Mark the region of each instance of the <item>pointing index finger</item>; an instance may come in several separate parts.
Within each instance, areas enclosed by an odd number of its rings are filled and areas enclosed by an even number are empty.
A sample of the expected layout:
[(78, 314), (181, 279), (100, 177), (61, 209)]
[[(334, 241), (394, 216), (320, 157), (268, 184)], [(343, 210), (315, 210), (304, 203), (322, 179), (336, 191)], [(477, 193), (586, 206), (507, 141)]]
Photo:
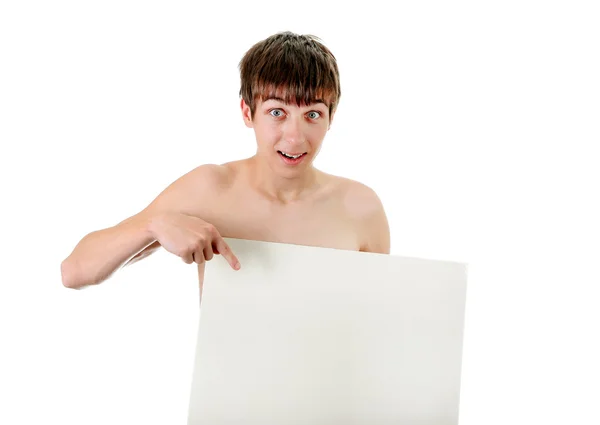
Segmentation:
[(232, 251), (229, 246), (222, 237), (218, 237), (216, 241), (216, 245), (219, 253), (226, 259), (234, 270), (240, 270), (240, 265), (239, 261)]

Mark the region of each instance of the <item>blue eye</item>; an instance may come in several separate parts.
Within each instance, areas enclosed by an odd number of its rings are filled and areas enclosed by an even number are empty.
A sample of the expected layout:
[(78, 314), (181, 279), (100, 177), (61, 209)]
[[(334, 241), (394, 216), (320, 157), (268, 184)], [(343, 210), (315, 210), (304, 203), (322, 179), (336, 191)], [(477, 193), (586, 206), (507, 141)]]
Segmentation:
[[(275, 117), (279, 117), (282, 116), (282, 111), (279, 109), (275, 109), (271, 111), (270, 110), (270, 114)], [(279, 115), (275, 115), (272, 113), (277, 112), (279, 113)]]
[(311, 111), (310, 113), (309, 111), (309, 117), (310, 115), (311, 114), (316, 114), (316, 116), (313, 116), (309, 118), (313, 119), (316, 119), (320, 117), (321, 116), (320, 112), (315, 111)]

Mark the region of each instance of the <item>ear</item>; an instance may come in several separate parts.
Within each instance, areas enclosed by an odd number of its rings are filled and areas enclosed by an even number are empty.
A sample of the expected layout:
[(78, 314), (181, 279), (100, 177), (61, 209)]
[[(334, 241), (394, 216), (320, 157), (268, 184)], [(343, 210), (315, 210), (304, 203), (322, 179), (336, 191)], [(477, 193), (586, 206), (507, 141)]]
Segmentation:
[(244, 99), (241, 99), (240, 105), (242, 113), (242, 115), (245, 125), (249, 128), (253, 128), (253, 126), (250, 107), (245, 103)]

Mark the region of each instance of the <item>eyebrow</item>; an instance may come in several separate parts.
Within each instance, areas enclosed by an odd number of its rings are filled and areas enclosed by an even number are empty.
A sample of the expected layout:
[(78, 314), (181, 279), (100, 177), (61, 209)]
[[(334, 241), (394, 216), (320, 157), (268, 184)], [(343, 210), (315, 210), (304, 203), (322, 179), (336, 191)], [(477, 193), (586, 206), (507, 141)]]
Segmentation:
[[(266, 101), (273, 100), (278, 101), (282, 103), (287, 104), (284, 99), (281, 98), (276, 96), (269, 96), (265, 98), (264, 98), (263, 102), (268, 102)], [(316, 99), (310, 104), (316, 104), (320, 103), (325, 105), (326, 107), (327, 105), (324, 100), (320, 99)]]

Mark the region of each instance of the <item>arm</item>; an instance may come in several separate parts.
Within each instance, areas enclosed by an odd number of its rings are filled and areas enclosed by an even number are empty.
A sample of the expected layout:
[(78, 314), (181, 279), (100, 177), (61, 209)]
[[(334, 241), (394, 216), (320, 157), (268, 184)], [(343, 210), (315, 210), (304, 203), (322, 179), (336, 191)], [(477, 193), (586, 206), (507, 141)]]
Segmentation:
[(365, 217), (363, 226), (365, 236), (364, 238), (365, 242), (360, 251), (386, 254), (390, 254), (390, 233), (388, 221), (383, 207), (379, 201), (373, 207), (372, 213)]
[(358, 225), (359, 232), (361, 239), (360, 251), (386, 254), (390, 254), (390, 231), (387, 216), (381, 201), (377, 194), (370, 188), (361, 184), (357, 184), (352, 192), (351, 201), (354, 206), (355, 215)]
[(205, 165), (197, 168), (184, 175), (169, 186), (147, 207), (139, 213), (112, 227), (92, 232), (85, 236), (76, 246), (73, 251), (61, 264), (62, 284), (69, 288), (78, 289), (85, 286), (99, 284), (111, 277), (116, 271), (125, 266), (145, 258), (160, 247), (152, 230), (152, 222), (164, 212), (181, 212), (191, 214), (198, 214), (197, 204), (198, 196), (202, 196), (203, 188), (213, 183), (216, 170), (214, 165)]
[(71, 254), (61, 263), (61, 270), (63, 285), (69, 288), (78, 289), (84, 286), (99, 284), (107, 279), (128, 261), (155, 242), (150, 229), (151, 211), (144, 211), (112, 227), (92, 232), (85, 236), (76, 246)]

